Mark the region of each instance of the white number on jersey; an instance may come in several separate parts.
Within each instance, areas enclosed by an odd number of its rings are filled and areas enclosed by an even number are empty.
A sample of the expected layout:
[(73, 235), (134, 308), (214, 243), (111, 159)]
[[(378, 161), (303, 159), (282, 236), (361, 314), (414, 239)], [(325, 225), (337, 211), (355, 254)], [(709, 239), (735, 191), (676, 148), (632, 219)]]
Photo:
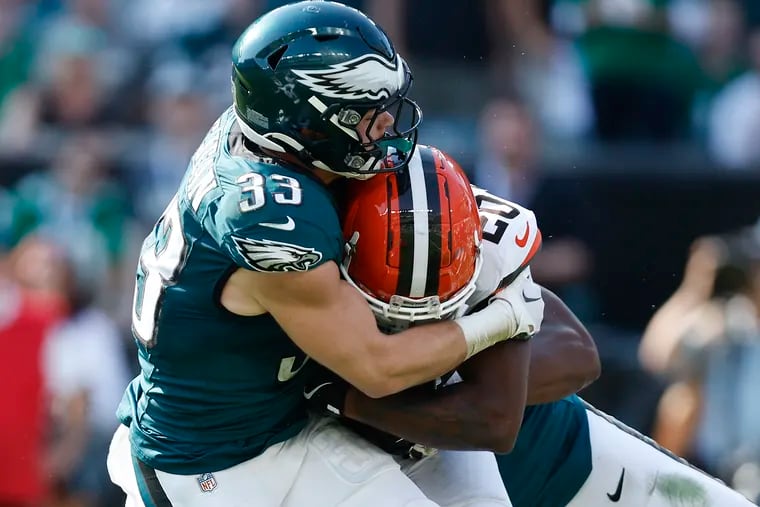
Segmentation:
[(133, 305), (132, 320), (133, 333), (150, 348), (155, 342), (156, 326), (161, 300), (166, 288), (174, 282), (184, 263), (187, 250), (183, 231), (181, 225), (178, 202), (176, 196), (172, 200), (159, 220), (149, 241), (144, 244), (139, 260)]
[(495, 244), (499, 244), (503, 237), (509, 225), (510, 221), (516, 218), (520, 214), (520, 210), (512, 203), (504, 199), (495, 196), (474, 186), (473, 190), (481, 218), (483, 233), (483, 239), (491, 242)]
[[(266, 185), (266, 178), (259, 173), (251, 172), (243, 175), (237, 179), (236, 183), (241, 186), (241, 192), (247, 194), (244, 199), (239, 202), (240, 211), (244, 213), (258, 209), (264, 206), (266, 201), (265, 189)], [(299, 181), (293, 178), (277, 174), (272, 174), (269, 179), (277, 183), (277, 190), (272, 193), (275, 203), (280, 204), (299, 205), (302, 201), (302, 191)]]
[(483, 189), (471, 186), (477, 202), (483, 230), (483, 241), (482, 246), (483, 264), (476, 285), (476, 291), (467, 303), (479, 302), (492, 295), (495, 291), (509, 283), (525, 268), (537, 251), (541, 243), (541, 236), (533, 212), (517, 204), (493, 195)]

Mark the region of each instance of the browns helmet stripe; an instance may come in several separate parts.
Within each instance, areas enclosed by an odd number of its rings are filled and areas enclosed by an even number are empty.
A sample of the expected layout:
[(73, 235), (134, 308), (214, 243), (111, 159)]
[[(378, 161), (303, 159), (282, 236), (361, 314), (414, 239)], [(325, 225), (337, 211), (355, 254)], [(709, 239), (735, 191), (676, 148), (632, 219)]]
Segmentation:
[(438, 295), (442, 247), (441, 198), (439, 193), (438, 174), (440, 159), (434, 156), (435, 150), (429, 149), (419, 149), (421, 157), (427, 195), (428, 244), (427, 251), (426, 287), (423, 296)]
[(413, 272), (414, 254), (415, 237), (414, 222), (414, 207), (411, 189), (410, 166), (419, 166), (419, 155), (416, 149), (409, 165), (395, 174), (399, 210), (398, 210), (400, 238), (398, 263), (400, 267), (395, 294), (407, 296), (411, 293)]
[(417, 298), (437, 294), (441, 246), (441, 209), (436, 162), (431, 149), (416, 150), (409, 165), (396, 174), (397, 186), (399, 194), (399, 212), (401, 235), (399, 263), (401, 267), (398, 278), (396, 294)]

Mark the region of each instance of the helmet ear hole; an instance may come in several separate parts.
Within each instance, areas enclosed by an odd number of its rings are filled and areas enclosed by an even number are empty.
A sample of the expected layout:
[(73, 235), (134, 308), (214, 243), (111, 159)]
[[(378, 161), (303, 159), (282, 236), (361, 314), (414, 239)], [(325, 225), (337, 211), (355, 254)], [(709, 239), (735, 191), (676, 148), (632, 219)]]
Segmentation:
[(335, 34), (322, 34), (320, 35), (313, 35), (313, 38), (318, 42), (325, 42), (337, 39), (339, 38), (339, 35)]
[(283, 56), (288, 49), (288, 45), (284, 45), (279, 48), (272, 53), (267, 57), (267, 62), (270, 68), (274, 71), (280, 62)]

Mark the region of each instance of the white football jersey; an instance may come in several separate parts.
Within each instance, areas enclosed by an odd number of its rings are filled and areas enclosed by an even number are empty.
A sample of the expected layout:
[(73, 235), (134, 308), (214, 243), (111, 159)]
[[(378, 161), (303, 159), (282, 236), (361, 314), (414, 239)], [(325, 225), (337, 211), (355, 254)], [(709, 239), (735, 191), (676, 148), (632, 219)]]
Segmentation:
[(540, 248), (542, 239), (535, 215), (531, 210), (501, 198), (473, 185), (472, 189), (477, 201), (483, 232), (483, 240), (481, 247), (483, 258), (482, 267), (476, 283), (476, 290), (468, 300), (467, 307), (471, 309), (510, 283), (524, 270)]

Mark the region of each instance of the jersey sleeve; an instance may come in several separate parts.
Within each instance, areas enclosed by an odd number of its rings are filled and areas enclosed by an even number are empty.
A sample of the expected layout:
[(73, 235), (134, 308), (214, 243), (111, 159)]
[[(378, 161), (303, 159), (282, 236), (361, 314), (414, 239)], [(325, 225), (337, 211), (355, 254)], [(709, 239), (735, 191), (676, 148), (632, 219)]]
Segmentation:
[(303, 185), (300, 202), (280, 204), (273, 197), (260, 209), (243, 212), (236, 208), (240, 199), (231, 200), (225, 204), (233, 208), (225, 214), (234, 218), (229, 221), (226, 234), (221, 238), (221, 246), (239, 267), (264, 272), (280, 272), (307, 271), (330, 261), (339, 262), (342, 254), (342, 233), (334, 205), (324, 189), (316, 187), (311, 181), (311, 185)]
[(473, 306), (493, 294), (496, 290), (509, 284), (521, 272), (527, 267), (540, 248), (542, 241), (535, 214), (530, 210), (513, 202), (498, 197), (473, 185), (472, 189), (477, 201), (483, 230), (483, 241), (481, 247), (483, 258), (481, 271), (476, 282), (476, 291), (470, 299), (468, 306)]

